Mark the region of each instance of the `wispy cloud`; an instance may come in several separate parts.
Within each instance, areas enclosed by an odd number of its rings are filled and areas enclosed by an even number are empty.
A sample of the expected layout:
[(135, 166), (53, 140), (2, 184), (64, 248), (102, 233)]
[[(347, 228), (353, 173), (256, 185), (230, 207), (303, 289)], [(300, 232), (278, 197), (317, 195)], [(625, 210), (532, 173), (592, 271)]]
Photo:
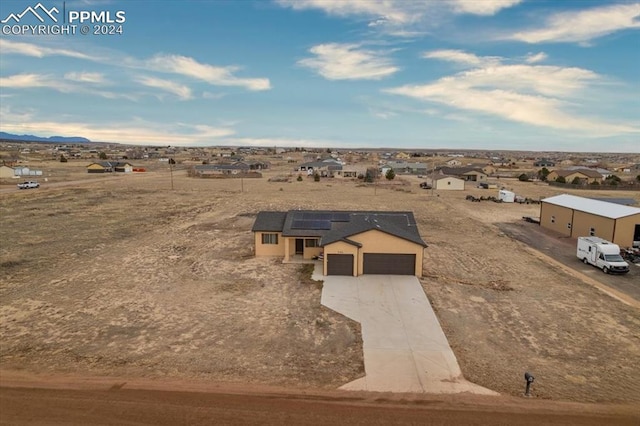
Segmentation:
[(501, 58), (497, 57), (480, 57), (474, 54), (458, 50), (453, 50), (445, 49), (443, 50), (439, 50), (424, 52), (421, 56), (426, 59), (438, 59), (457, 63), (463, 65), (470, 66), (493, 65), (501, 63)]
[[(5, 89), (22, 89), (45, 88), (57, 91), (63, 93), (78, 93), (94, 95), (109, 99), (123, 99), (136, 100), (136, 97), (127, 93), (118, 93), (96, 89), (92, 87), (87, 87), (81, 84), (71, 84), (70, 81), (52, 76), (48, 74), (27, 73), (23, 74), (19, 74), (6, 77), (0, 77), (0, 85)], [(77, 79), (75, 83), (80, 82)]]
[(81, 52), (67, 49), (42, 46), (30, 43), (16, 42), (5, 39), (0, 39), (0, 50), (4, 54), (16, 54), (41, 58), (47, 56), (64, 56), (88, 60), (98, 60), (96, 58)]
[(548, 55), (544, 52), (540, 52), (535, 54), (531, 53), (528, 54), (525, 59), (525, 62), (530, 63), (536, 63), (541, 62), (547, 59)]
[[(417, 85), (406, 85), (385, 90), (385, 92), (441, 104), (454, 109), (491, 115), (512, 121), (543, 127), (581, 132), (597, 136), (612, 135), (633, 132), (640, 132), (640, 128), (624, 123), (618, 124), (572, 112), (579, 103), (581, 93), (589, 84), (602, 81), (602, 77), (591, 71), (586, 69), (523, 64), (509, 65), (494, 62), (495, 58), (487, 63), (480, 58), (478, 67), (439, 79), (429, 84)], [(456, 58), (467, 58), (463, 54)], [(439, 54), (431, 57), (439, 59)]]
[(506, 38), (513, 39), (529, 43), (556, 42), (585, 42), (619, 31), (627, 29), (640, 29), (640, 3), (634, 4), (616, 4), (584, 10), (558, 13), (548, 17), (546, 21), (541, 27), (517, 32)]
[(187, 100), (192, 98), (192, 94), (191, 89), (187, 86), (168, 80), (147, 76), (140, 76), (135, 80), (139, 83), (145, 86), (159, 89), (166, 92), (176, 95), (179, 99), (183, 100)]
[(396, 73), (400, 69), (393, 65), (390, 59), (384, 57), (384, 52), (365, 49), (356, 44), (348, 44), (330, 43), (314, 46), (308, 51), (316, 56), (299, 60), (298, 64), (314, 71), (329, 80), (356, 80), (360, 79), (371, 80), (378, 80)]
[(233, 74), (240, 69), (234, 66), (228, 66), (224, 67), (201, 63), (190, 57), (175, 55), (159, 54), (148, 60), (140, 61), (129, 61), (129, 64), (135, 67), (142, 67), (148, 70), (153, 70), (161, 72), (177, 74), (191, 77), (208, 83), (213, 85), (226, 86), (239, 86), (254, 91), (259, 91), (272, 89), (269, 79), (265, 78), (242, 78)]
[(503, 9), (511, 7), (521, 3), (522, 0), (450, 0), (454, 11), (458, 13), (463, 13), (486, 16), (490, 16), (494, 15)]
[(470, 14), (488, 16), (493, 15), (505, 8), (512, 7), (523, 0), (443, 0), (439, 1), (427, 0), (276, 0), (276, 4), (296, 10), (320, 10), (331, 16), (369, 20), (368, 27), (399, 37), (413, 37), (425, 34), (425, 28), (434, 28), (443, 16), (459, 14)]
[(64, 78), (71, 81), (96, 84), (105, 84), (106, 82), (104, 74), (100, 73), (92, 72), (69, 72), (64, 75)]
[(29, 120), (19, 121), (11, 120), (16, 114), (2, 107), (0, 111), (0, 120), (3, 131), (20, 134), (49, 135), (53, 134), (80, 135), (96, 142), (108, 142), (131, 143), (142, 145), (155, 144), (188, 145), (204, 144), (213, 145), (220, 143), (220, 139), (234, 135), (235, 131), (229, 128), (218, 128), (206, 125), (169, 124), (139, 120), (133, 120), (129, 122), (120, 122), (96, 124), (89, 124), (85, 122), (67, 122), (39, 120), (31, 114)]

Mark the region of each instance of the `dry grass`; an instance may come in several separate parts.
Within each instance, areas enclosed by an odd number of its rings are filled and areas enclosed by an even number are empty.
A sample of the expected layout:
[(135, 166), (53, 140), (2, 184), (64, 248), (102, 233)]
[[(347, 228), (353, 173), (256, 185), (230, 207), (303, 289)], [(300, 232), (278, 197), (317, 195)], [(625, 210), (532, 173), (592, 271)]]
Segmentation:
[[(0, 296), (0, 358), (3, 368), (149, 376), (201, 377), (220, 380), (334, 388), (363, 374), (363, 365), (358, 325), (319, 305), (321, 284), (310, 281), (310, 270), (271, 259), (254, 259), (250, 228), (259, 210), (318, 209), (412, 210), (427, 244), (423, 284), (468, 379), (503, 393), (520, 395), (525, 369), (536, 373), (535, 393), (540, 398), (594, 401), (638, 401), (640, 393), (634, 374), (640, 367), (640, 320), (637, 312), (583, 284), (579, 279), (545, 264), (500, 232), (495, 224), (538, 215), (538, 206), (466, 202), (464, 195), (494, 195), (494, 190), (478, 190), (432, 193), (418, 188), (419, 179), (408, 177), (402, 185), (384, 182), (373, 187), (336, 179), (269, 182), (270, 177), (288, 175), (290, 165), (280, 165), (260, 179), (244, 180), (244, 193), (238, 180), (189, 179), (184, 171), (173, 172), (174, 190), (167, 170), (161, 169), (142, 175), (99, 177), (69, 173), (68, 180), (87, 179), (81, 184), (54, 183), (33, 191), (8, 191), (0, 201), (2, 228)], [(519, 194), (533, 198), (561, 192), (543, 185), (501, 180)]]

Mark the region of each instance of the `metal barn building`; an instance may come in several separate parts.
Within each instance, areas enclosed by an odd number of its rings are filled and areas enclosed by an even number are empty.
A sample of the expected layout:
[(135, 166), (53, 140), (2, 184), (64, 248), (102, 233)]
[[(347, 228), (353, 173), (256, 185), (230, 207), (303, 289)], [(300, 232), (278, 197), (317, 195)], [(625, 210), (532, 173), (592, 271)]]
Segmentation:
[(541, 200), (540, 215), (540, 225), (544, 227), (569, 237), (576, 238), (582, 236), (596, 236), (607, 240), (624, 247), (631, 247), (634, 241), (640, 241), (640, 208), (628, 206), (566, 194), (562, 194)]

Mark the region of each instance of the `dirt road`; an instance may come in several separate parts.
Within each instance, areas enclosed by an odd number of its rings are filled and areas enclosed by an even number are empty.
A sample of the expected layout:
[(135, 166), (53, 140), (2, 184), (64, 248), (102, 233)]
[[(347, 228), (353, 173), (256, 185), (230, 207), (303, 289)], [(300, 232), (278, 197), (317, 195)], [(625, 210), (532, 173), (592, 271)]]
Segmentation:
[(0, 388), (0, 425), (41, 425), (45, 424), (86, 425), (182, 425), (213, 425), (359, 425), (450, 424), (537, 425), (544, 424), (567, 425), (637, 425), (640, 420), (640, 413), (631, 406), (613, 405), (609, 406), (554, 402), (520, 398), (500, 397), (483, 397), (471, 395), (423, 395), (322, 391), (296, 391), (272, 388), (174, 382), (158, 383), (127, 382), (120, 379), (102, 379), (75, 381), (68, 378), (48, 378), (43, 380), (9, 381)]

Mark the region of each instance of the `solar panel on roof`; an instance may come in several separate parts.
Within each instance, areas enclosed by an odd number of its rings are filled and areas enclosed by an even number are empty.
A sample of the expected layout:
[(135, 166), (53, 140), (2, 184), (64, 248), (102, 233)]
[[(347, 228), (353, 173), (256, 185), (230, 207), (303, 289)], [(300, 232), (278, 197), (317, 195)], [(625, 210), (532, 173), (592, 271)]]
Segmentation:
[(337, 222), (349, 222), (350, 220), (350, 215), (347, 213), (334, 213), (332, 216), (332, 221)]
[(303, 214), (303, 220), (331, 220), (332, 215), (333, 214), (329, 213), (308, 212)]
[(327, 230), (331, 229), (331, 222), (327, 220), (294, 220), (290, 228), (295, 229), (320, 230)]

